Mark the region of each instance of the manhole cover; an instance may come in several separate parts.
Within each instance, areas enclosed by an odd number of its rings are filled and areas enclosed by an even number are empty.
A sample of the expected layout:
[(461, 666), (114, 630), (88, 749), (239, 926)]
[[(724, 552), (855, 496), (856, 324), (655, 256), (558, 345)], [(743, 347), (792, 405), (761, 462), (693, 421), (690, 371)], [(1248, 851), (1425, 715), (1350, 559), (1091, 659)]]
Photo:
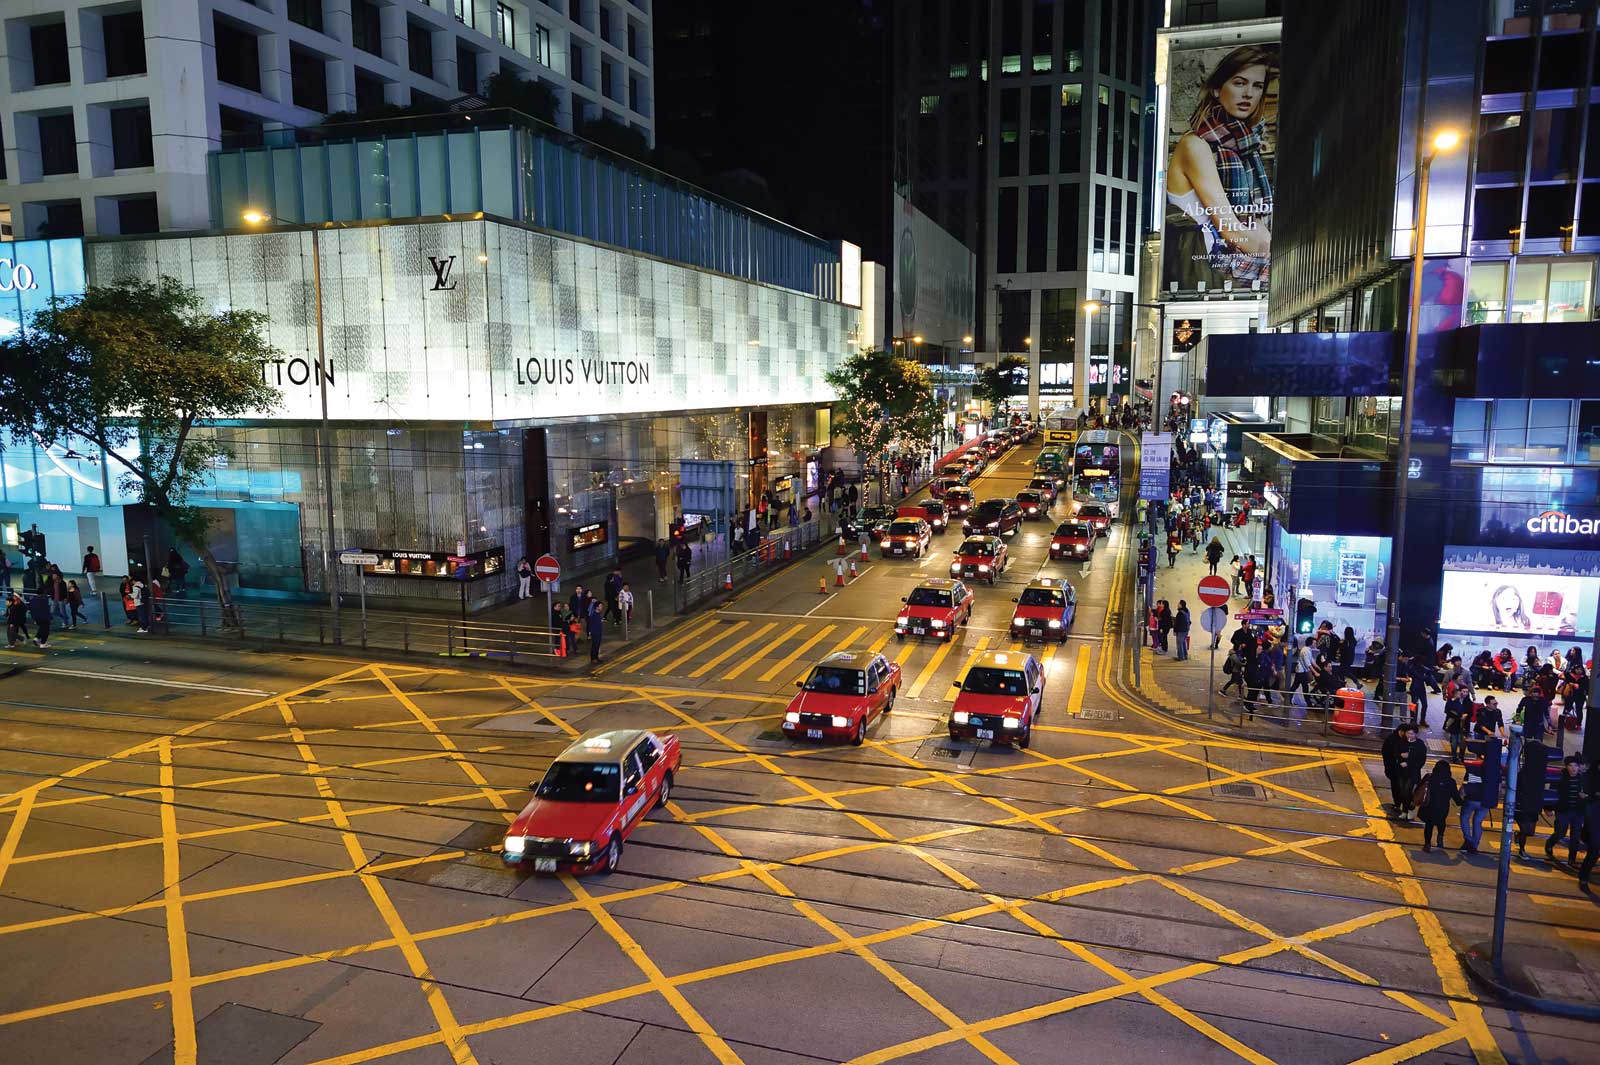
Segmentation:
[(1543, 998), (1573, 1002), (1595, 1002), (1596, 993), (1582, 972), (1525, 966), (1524, 971), (1534, 983)]
[(302, 696), (317, 697), (329, 694), (329, 689), (317, 688), (313, 688), (298, 693)]
[(954, 745), (946, 737), (926, 739), (918, 748), (912, 757), (920, 762), (963, 768), (970, 768), (977, 751), (976, 745), (971, 747)]
[(679, 708), (686, 709), (691, 709), (701, 706), (703, 701), (698, 699), (689, 698), (679, 700), (677, 704)]
[(186, 697), (188, 693), (176, 692), (170, 692), (150, 697), (150, 701), (163, 702), (172, 702)]
[(1258, 786), (1253, 784), (1234, 782), (1216, 785), (1214, 789), (1221, 797), (1244, 799), (1259, 800), (1264, 798), (1264, 791)]
[(1111, 708), (1083, 708), (1078, 716), (1081, 720), (1100, 721), (1113, 721), (1117, 719), (1117, 712)]
[(949, 747), (937, 746), (927, 752), (931, 757), (955, 760), (959, 759), (964, 752), (961, 749)]

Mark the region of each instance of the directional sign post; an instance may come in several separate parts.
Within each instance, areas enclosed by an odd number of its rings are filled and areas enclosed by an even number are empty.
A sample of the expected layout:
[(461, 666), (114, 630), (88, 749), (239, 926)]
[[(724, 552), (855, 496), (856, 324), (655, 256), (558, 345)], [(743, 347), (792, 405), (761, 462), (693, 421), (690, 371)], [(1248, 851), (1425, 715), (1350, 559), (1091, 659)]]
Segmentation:
[[(1207, 714), (1209, 719), (1214, 718), (1215, 680), (1215, 658), (1221, 634), (1227, 624), (1227, 610), (1219, 603), (1209, 606), (1202, 614), (1201, 619), (1202, 627), (1211, 635)], [(1200, 582), (1199, 595), (1203, 602), (1212, 603), (1207, 594), (1215, 591), (1207, 582), (1215, 581), (1223, 585), (1222, 603), (1227, 601), (1227, 582), (1219, 577), (1207, 577)]]
[(339, 562), (344, 565), (361, 567), (358, 571), (358, 585), (360, 592), (362, 647), (366, 649), (368, 632), (365, 596), (365, 581), (366, 567), (378, 564), (381, 560), (377, 554), (368, 552), (345, 551), (339, 555)]

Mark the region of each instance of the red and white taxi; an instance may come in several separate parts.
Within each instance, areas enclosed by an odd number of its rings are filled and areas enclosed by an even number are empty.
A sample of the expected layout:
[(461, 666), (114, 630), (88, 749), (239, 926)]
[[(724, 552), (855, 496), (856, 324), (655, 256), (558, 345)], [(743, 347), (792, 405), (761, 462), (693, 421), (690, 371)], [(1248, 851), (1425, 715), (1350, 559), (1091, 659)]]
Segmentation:
[(948, 723), (951, 739), (972, 739), (1014, 744), (1017, 748), (1026, 748), (1031, 740), (1031, 728), (1042, 706), (1044, 680), (1041, 666), (1033, 655), (1012, 652), (987, 652), (979, 657), (963, 679), (954, 682), (960, 693), (955, 700)]
[(902, 600), (904, 605), (897, 616), (895, 626), (896, 638), (902, 641), (907, 635), (930, 636), (941, 639), (953, 639), (959, 626), (969, 622), (974, 596), (961, 581), (942, 578), (932, 578), (924, 581)]
[(805, 681), (796, 683), (802, 691), (788, 704), (781, 727), (785, 735), (797, 739), (847, 739), (855, 745), (863, 744), (870, 720), (891, 712), (901, 680), (901, 667), (880, 654), (865, 652), (837, 652), (827, 656), (814, 666)]
[(1052, 536), (1049, 551), (1052, 560), (1071, 560), (1087, 561), (1092, 558), (1098, 537), (1094, 528), (1086, 522), (1077, 520), (1069, 520), (1060, 523)]
[(513, 821), (503, 841), (502, 858), (507, 865), (531, 864), (534, 871), (580, 873), (616, 869), (624, 842), (651, 809), (666, 804), (682, 759), (677, 736), (659, 736), (645, 730), (613, 730), (585, 733), (556, 758), (533, 789), (534, 796)]
[(950, 516), (964, 516), (975, 506), (975, 497), (972, 489), (965, 485), (948, 488), (944, 493), (943, 500)]
[(1084, 502), (1076, 505), (1075, 516), (1079, 521), (1087, 523), (1094, 528), (1097, 535), (1108, 535), (1112, 519), (1109, 509), (1104, 504)]
[(1039, 577), (1030, 582), (1014, 601), (1017, 605), (1009, 627), (1013, 638), (1053, 640), (1063, 644), (1075, 619), (1076, 598), (1074, 589), (1068, 581), (1059, 578)]
[(885, 530), (879, 543), (881, 558), (903, 557), (920, 558), (931, 546), (932, 530), (928, 523), (919, 517), (897, 517)]
[(935, 534), (940, 534), (947, 528), (948, 520), (944, 504), (936, 499), (931, 499), (899, 506), (897, 516), (901, 518), (920, 519), (925, 520)]
[(1006, 545), (999, 536), (979, 536), (968, 536), (956, 550), (950, 569), (950, 577), (955, 578), (970, 576), (983, 580), (993, 585), (997, 576), (1004, 570), (1008, 560)]

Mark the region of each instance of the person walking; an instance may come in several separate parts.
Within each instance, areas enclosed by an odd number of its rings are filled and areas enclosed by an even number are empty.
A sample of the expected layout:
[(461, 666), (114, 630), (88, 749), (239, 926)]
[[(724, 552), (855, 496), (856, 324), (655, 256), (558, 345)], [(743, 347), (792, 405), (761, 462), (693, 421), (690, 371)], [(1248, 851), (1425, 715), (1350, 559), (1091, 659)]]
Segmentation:
[(132, 605), (132, 609), (138, 634), (147, 634), (149, 630), (147, 607), (147, 590), (143, 581), (136, 578), (130, 578), (129, 591), (129, 599)]
[(1173, 624), (1173, 616), (1168, 600), (1162, 599), (1157, 602), (1157, 631), (1160, 653), (1165, 654), (1169, 649), (1169, 637)]
[(1419, 787), (1416, 802), (1423, 825), (1423, 852), (1429, 852), (1436, 836), (1439, 849), (1444, 849), (1446, 827), (1452, 804), (1462, 805), (1462, 797), (1460, 789), (1452, 774), (1450, 762), (1442, 758), (1437, 760), (1431, 773)]
[(604, 616), (614, 624), (620, 625), (622, 620), (622, 614), (620, 606), (620, 594), (624, 583), (620, 568), (614, 568), (612, 573), (608, 575), (603, 585), (603, 592), (606, 604)]
[(1463, 793), (1463, 802), (1459, 820), (1463, 841), (1461, 851), (1466, 854), (1477, 854), (1483, 831), (1483, 824), (1488, 814), (1498, 807), (1502, 780), (1502, 762), (1503, 746), (1496, 740), (1485, 745), (1484, 755), (1477, 779), (1469, 774)]
[(1420, 770), (1414, 763), (1415, 753), (1412, 748), (1416, 735), (1415, 726), (1404, 721), (1385, 738), (1381, 751), (1385, 774), (1391, 790), (1391, 818), (1409, 822), (1409, 804), (1413, 785), (1412, 776), (1413, 769), (1420, 777)]
[(28, 603), (28, 611), (34, 625), (35, 633), (34, 642), (39, 649), (49, 649), (49, 636), (53, 619), (51, 603), (42, 592), (37, 592)]
[(1447, 684), (1444, 708), (1443, 730), (1449, 738), (1450, 746), (1450, 759), (1453, 764), (1462, 764), (1464, 756), (1471, 702), (1464, 688), (1452, 680)]
[(20, 595), (13, 591), (8, 593), (6, 600), (7, 646), (14, 646), (19, 642), (30, 638), (27, 605)]
[(1551, 835), (1547, 839), (1544, 847), (1546, 858), (1554, 864), (1555, 858), (1554, 850), (1565, 837), (1569, 842), (1569, 865), (1576, 866), (1583, 827), (1585, 807), (1584, 786), (1587, 769), (1582, 754), (1571, 754), (1564, 759), (1561, 773), (1556, 782), (1555, 795), (1554, 822)]
[(1539, 740), (1525, 742), (1523, 749), (1523, 758), (1517, 786), (1514, 840), (1519, 857), (1527, 859), (1526, 843), (1534, 834), (1543, 809), (1548, 750)]
[(533, 573), (531, 565), (526, 556), (522, 556), (517, 563), (516, 570), (518, 585), (517, 597), (519, 601), (529, 598), (531, 593), (531, 584)]
[(1218, 538), (1213, 537), (1205, 548), (1205, 553), (1210, 575), (1216, 575), (1221, 558), (1224, 552), (1223, 546)]
[(1584, 827), (1585, 855), (1578, 870), (1578, 885), (1587, 892), (1593, 869), (1600, 854), (1600, 788), (1591, 791), (1586, 800), (1584, 812)]
[(631, 622), (635, 600), (634, 594), (627, 583), (623, 583), (618, 595), (618, 604), (622, 615), (627, 621)]
[(1176, 661), (1183, 661), (1188, 659), (1189, 655), (1190, 634), (1192, 622), (1190, 612), (1185, 600), (1180, 599), (1177, 610), (1173, 617), (1172, 629), (1176, 642)]
[(1310, 683), (1315, 664), (1316, 650), (1310, 637), (1306, 637), (1292, 642), (1288, 653), (1292, 656), (1292, 680), (1285, 693), (1288, 700), (1292, 706), (1293, 694), (1298, 688), (1309, 707), (1311, 702), (1312, 694)]
[(672, 554), (670, 546), (665, 538), (658, 538), (654, 550), (654, 557), (658, 575), (658, 583), (666, 582), (668, 575), (668, 564)]
[(102, 570), (102, 559), (96, 554), (94, 546), (90, 545), (86, 549), (82, 564), (82, 570), (85, 576), (87, 588), (91, 595), (96, 594), (97, 590), (95, 581), (97, 576)]
[(1232, 594), (1236, 596), (1240, 594), (1242, 568), (1242, 564), (1239, 556), (1236, 554), (1231, 557), (1230, 566), (1230, 572), (1231, 588)]
[(1174, 567), (1176, 559), (1181, 551), (1183, 543), (1182, 535), (1179, 528), (1174, 527), (1168, 535), (1166, 543), (1166, 552), (1169, 562), (1169, 569)]
[(604, 634), (604, 617), (602, 609), (597, 600), (592, 600), (589, 604), (587, 630), (590, 641), (590, 659), (592, 663), (599, 663), (603, 661), (601, 654), (601, 645)]
[(80, 622), (87, 621), (82, 612), (83, 600), (82, 594), (76, 582), (68, 580), (67, 585), (67, 592), (70, 615), (68, 627), (75, 629)]
[(70, 616), (66, 581), (58, 567), (52, 567), (48, 588), (53, 619), (58, 628), (65, 628), (69, 623)]
[(678, 575), (678, 583), (683, 584), (689, 580), (692, 558), (692, 549), (688, 543), (684, 542), (677, 546), (676, 560)]

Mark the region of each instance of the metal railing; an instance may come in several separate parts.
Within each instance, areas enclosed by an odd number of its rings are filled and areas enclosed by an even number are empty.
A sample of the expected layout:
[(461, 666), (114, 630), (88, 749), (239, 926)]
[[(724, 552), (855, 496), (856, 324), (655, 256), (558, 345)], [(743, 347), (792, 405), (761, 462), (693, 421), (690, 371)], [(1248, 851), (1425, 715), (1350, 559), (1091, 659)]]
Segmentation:
[(1220, 718), (1242, 728), (1254, 723), (1265, 723), (1288, 729), (1313, 730), (1330, 739), (1334, 736), (1380, 738), (1403, 721), (1416, 721), (1415, 705), (1408, 701), (1381, 700), (1363, 691), (1359, 697), (1333, 693), (1287, 692), (1278, 688), (1256, 690), (1255, 700), (1240, 696), (1235, 699), (1220, 697), (1212, 715), (1213, 720)]
[[(348, 610), (341, 612), (342, 646), (448, 657), (484, 657), (549, 663), (574, 653), (574, 639), (551, 628), (472, 622), (437, 616), (386, 612), (362, 618)], [(152, 620), (153, 633), (239, 641), (265, 641), (286, 644), (334, 646), (333, 631), (328, 610), (320, 607), (233, 602), (226, 617), (217, 603), (204, 600), (168, 601), (163, 602), (160, 616)]]
[(831, 539), (837, 526), (836, 515), (823, 514), (797, 526), (780, 526), (767, 532), (759, 546), (754, 549), (701, 562), (700, 569), (674, 585), (674, 608), (680, 614), (719, 594), (746, 586)]

